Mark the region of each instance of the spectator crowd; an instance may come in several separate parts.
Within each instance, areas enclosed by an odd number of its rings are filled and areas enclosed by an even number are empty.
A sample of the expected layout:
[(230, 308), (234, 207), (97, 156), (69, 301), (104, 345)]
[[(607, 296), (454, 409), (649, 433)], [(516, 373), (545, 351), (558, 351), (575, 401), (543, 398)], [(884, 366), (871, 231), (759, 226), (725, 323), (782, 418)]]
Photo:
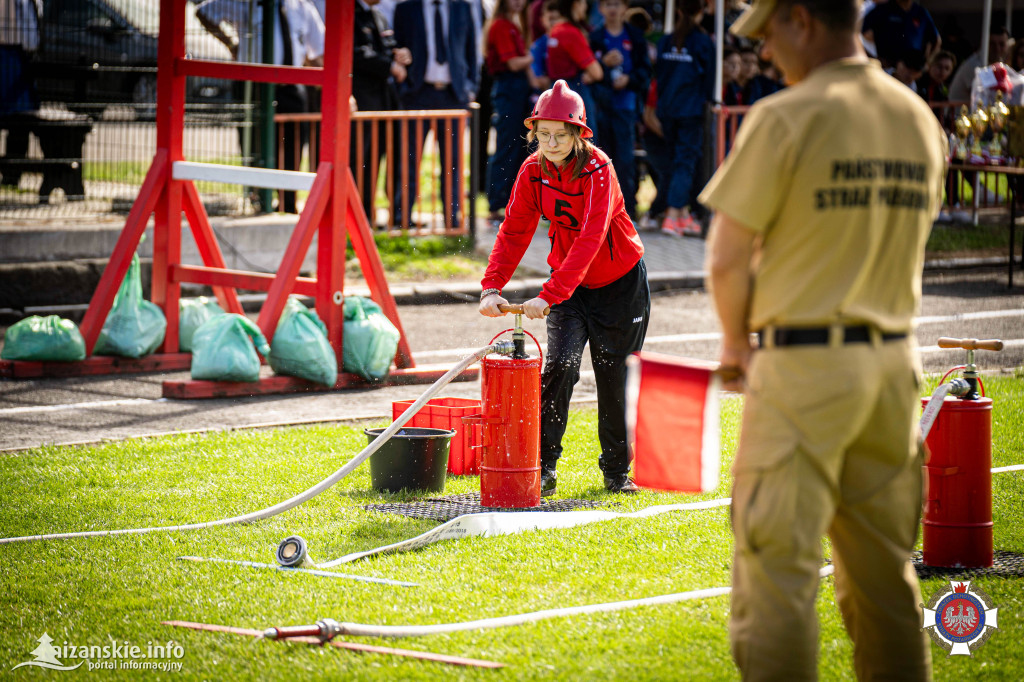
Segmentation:
[[(487, 160), (484, 183), (492, 222), (501, 222), (519, 168), (529, 152), (523, 121), (530, 115), (539, 94), (561, 78), (582, 97), (594, 143), (608, 153), (619, 177), (628, 214), (640, 227), (680, 235), (701, 235), (704, 229), (695, 198), (705, 184), (710, 166), (703, 161), (710, 148), (706, 114), (714, 103), (745, 107), (786, 87), (774, 65), (761, 59), (760, 46), (727, 30), (748, 5), (742, 0), (726, 0), (721, 93), (715, 90), (715, 0), (677, 0), (669, 31), (659, 15), (652, 17), (653, 0), (357, 0), (353, 91), (360, 110), (397, 109), (464, 109), (472, 101), (479, 102), (483, 116), (480, 137)], [(955, 22), (947, 22), (941, 32), (927, 10), (915, 0), (866, 1), (862, 9), (861, 43), (888, 73), (931, 102), (968, 100), (975, 68), (981, 65), (981, 52), (974, 50)], [(989, 43), (988, 62), (1007, 61), (1015, 70), (1024, 67), (1024, 41), (1015, 47), (1006, 29), (993, 28)], [(650, 175), (657, 191), (645, 215), (638, 214), (636, 194), (642, 175)], [(402, 191), (415, 196), (415, 167), (421, 150), (410, 150), (410, 176), (393, 188), (400, 208)], [(451, 126), (437, 134), (451, 137), (453, 153), (441, 159), (442, 171), (454, 168), (460, 141)], [(444, 185), (440, 198), (456, 213), (459, 193)], [(370, 196), (363, 197), (371, 216)]]

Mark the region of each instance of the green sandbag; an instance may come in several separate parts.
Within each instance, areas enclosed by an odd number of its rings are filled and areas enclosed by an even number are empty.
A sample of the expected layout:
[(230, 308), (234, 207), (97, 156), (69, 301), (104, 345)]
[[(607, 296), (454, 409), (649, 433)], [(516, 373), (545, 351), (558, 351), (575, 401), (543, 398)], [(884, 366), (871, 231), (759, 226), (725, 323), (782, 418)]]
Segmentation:
[(217, 315), (226, 314), (216, 300), (203, 296), (196, 298), (180, 298), (179, 333), (179, 351), (189, 353), (192, 349), (192, 341), (194, 333), (204, 322)]
[(7, 330), (3, 348), (0, 352), (0, 358), (7, 360), (38, 361), (61, 361), (70, 362), (84, 360), (86, 356), (84, 339), (75, 323), (55, 315), (45, 317), (33, 316), (20, 320)]
[(314, 311), (308, 310), (297, 298), (289, 297), (280, 319), (272, 341), (269, 363), (276, 373), (306, 379), (332, 388), (336, 382), (338, 370), (336, 356), (326, 337), (326, 327)]
[(344, 299), (343, 362), (343, 369), (369, 380), (375, 381), (384, 379), (388, 374), (397, 350), (400, 334), (397, 329), (383, 313), (380, 307), (370, 299), (356, 296), (349, 296)]
[(243, 315), (225, 313), (209, 319), (196, 330), (192, 340), (191, 377), (197, 380), (254, 382), (259, 380), (260, 362), (256, 349), (265, 356), (271, 352), (265, 338), (257, 326)]
[(158, 306), (143, 298), (139, 257), (135, 254), (124, 280), (116, 295), (110, 312), (103, 326), (93, 351), (93, 355), (109, 355), (139, 358), (151, 353), (159, 347), (164, 339), (166, 328), (166, 320), (162, 311)]

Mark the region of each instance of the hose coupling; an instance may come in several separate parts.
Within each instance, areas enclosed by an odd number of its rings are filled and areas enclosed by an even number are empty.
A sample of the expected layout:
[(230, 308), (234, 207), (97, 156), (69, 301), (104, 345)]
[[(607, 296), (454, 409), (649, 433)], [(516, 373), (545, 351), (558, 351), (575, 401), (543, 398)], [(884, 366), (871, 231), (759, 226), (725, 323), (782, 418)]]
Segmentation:
[(492, 352), (500, 355), (511, 356), (515, 351), (515, 345), (513, 341), (505, 339), (494, 342), (496, 343), (492, 344)]
[(320, 628), (320, 637), (322, 641), (328, 641), (341, 633), (341, 626), (339, 622), (333, 619), (328, 618), (317, 621), (316, 625)]
[(948, 382), (950, 387), (949, 395), (956, 396), (965, 396), (972, 392), (973, 388), (968, 380), (961, 378), (955, 378)]
[(276, 558), (279, 565), (288, 568), (311, 567), (315, 565), (308, 553), (307, 544), (304, 539), (297, 535), (293, 535), (280, 542), (276, 552)]

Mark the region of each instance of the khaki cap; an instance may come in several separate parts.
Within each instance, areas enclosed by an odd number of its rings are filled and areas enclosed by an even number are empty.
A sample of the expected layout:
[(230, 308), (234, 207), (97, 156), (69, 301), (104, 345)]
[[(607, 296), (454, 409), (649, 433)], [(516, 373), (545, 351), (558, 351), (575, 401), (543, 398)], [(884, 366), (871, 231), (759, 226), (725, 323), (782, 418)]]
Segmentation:
[(730, 27), (730, 31), (737, 36), (757, 38), (761, 36), (764, 28), (776, 7), (778, 0), (753, 0), (751, 5)]

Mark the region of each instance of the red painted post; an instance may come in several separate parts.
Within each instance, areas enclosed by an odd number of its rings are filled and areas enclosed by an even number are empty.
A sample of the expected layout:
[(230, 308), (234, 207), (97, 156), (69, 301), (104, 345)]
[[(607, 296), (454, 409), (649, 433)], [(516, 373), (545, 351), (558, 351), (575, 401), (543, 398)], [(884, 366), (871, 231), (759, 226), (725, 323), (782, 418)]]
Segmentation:
[[(171, 280), (169, 272), (171, 266), (181, 263), (182, 182), (171, 178), (171, 168), (174, 162), (184, 160), (182, 143), (185, 107), (185, 78), (175, 75), (173, 70), (165, 68), (157, 71), (157, 150), (164, 150), (167, 169), (165, 190), (161, 195), (155, 211), (152, 279), (152, 301), (163, 309), (167, 322), (166, 334), (161, 350), (165, 353), (178, 352), (178, 310), (180, 294), (180, 284)], [(160, 0), (160, 39), (158, 45), (158, 63), (170, 65), (185, 57), (184, 25), (186, 0)]]
[(394, 190), (394, 179), (395, 153), (393, 135), (395, 121), (388, 118), (385, 133), (386, 159), (386, 185), (385, 189), (388, 200), (388, 229), (395, 228), (395, 208), (398, 197)]
[[(392, 322), (400, 333), (400, 337), (395, 359), (396, 366), (400, 369), (415, 367), (408, 341), (400, 321), (396, 305), (387, 285), (386, 276), (371, 230), (361, 206), (360, 199), (353, 190), (348, 197), (348, 220), (349, 236), (358, 259), (363, 269), (363, 273), (371, 292), (371, 296), (381, 307), (384, 313)], [(350, 170), (346, 169), (349, 186), (354, 190), (354, 181)]]
[(281, 313), (289, 295), (294, 291), (294, 283), (310, 245), (316, 227), (320, 222), (324, 209), (327, 205), (330, 188), (329, 181), (333, 173), (330, 162), (322, 162), (318, 168), (316, 177), (280, 265), (258, 317), (257, 323), (269, 343), (272, 339)]
[(317, 286), (316, 309), (327, 328), (328, 339), (336, 354), (339, 370), (342, 365), (344, 316), (343, 311), (348, 194), (350, 190), (348, 168), (350, 156), (350, 115), (349, 102), (352, 84), (352, 63), (354, 39), (354, 2), (327, 3), (325, 22), (328, 38), (325, 45), (321, 129), (321, 160), (333, 165), (328, 194), (330, 201), (319, 221), (317, 265)]
[(123, 280), (146, 227), (149, 217), (153, 212), (166, 184), (169, 167), (166, 163), (166, 151), (158, 149), (152, 165), (149, 169), (113, 251), (91, 300), (80, 328), (85, 343), (87, 355), (91, 354), (118, 290)]
[[(191, 181), (183, 182), (185, 212), (204, 265), (224, 270), (227, 266), (221, 250), (210, 225), (209, 219), (195, 186)], [(239, 301), (234, 283), (230, 286), (213, 286), (214, 293), (221, 305), (227, 312), (240, 314), (244, 312)]]

